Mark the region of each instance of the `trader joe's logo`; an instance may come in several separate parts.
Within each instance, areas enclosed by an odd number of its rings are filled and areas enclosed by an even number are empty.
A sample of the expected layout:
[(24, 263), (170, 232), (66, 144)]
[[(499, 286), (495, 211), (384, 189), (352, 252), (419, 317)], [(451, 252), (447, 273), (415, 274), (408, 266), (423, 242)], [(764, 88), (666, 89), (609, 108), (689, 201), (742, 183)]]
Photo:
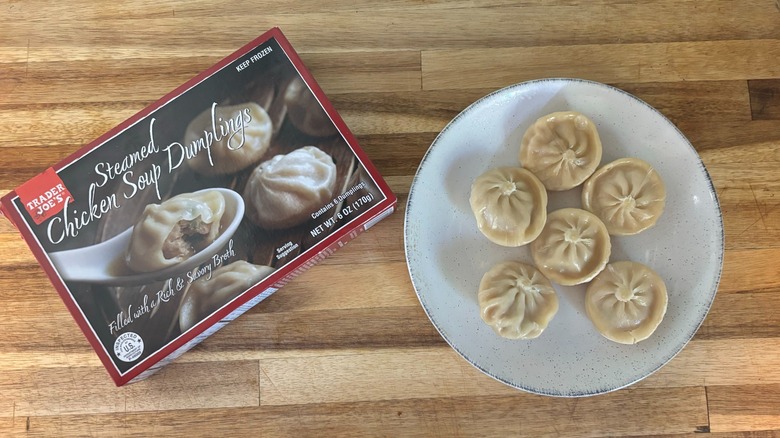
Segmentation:
[(72, 203), (74, 199), (56, 172), (51, 167), (41, 174), (35, 177), (17, 189), (16, 191), (26, 210), (30, 215), (36, 224), (40, 224), (50, 217), (60, 212), (68, 202)]

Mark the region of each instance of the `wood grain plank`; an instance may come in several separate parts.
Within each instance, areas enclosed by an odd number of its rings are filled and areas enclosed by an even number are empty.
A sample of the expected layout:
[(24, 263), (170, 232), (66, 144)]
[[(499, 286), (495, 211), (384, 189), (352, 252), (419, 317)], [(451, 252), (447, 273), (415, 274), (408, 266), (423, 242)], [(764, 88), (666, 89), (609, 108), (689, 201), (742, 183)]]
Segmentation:
[[(18, 108), (0, 109), (0, 116), (3, 120), (2, 129), (8, 134), (0, 142), (0, 147), (10, 154), (16, 149), (16, 155), (22, 165), (26, 163), (37, 163), (39, 167), (42, 162), (53, 164), (96, 138), (142, 109), (144, 105), (138, 102), (130, 103), (108, 103), (58, 105)], [(24, 153), (19, 153), (19, 148), (24, 148)], [(48, 151), (49, 157), (45, 156)]]
[[(0, 234), (0, 257), (3, 257), (0, 261), (0, 267), (5, 269), (14, 266), (28, 266), (34, 264), (38, 264), (29, 248), (19, 233), (14, 230), (9, 233)], [(6, 220), (4, 217), (2, 220)]]
[[(237, 337), (259, 332), (242, 317), (177, 360), (177, 364), (208, 362), (220, 363), (259, 360), (263, 363), (273, 363), (276, 370), (292, 380), (315, 378), (306, 373), (324, 364), (340, 364), (353, 368), (367, 364), (373, 375), (364, 377), (360, 387), (353, 388), (351, 393), (359, 393), (366, 397), (382, 397), (386, 378), (401, 379), (395, 370), (385, 371), (384, 357), (391, 357), (398, 370), (406, 370), (426, 366), (440, 371), (426, 376), (425, 391), (415, 391), (421, 398), (443, 385), (454, 396), (466, 395), (476, 383), (471, 380), (484, 377), (459, 357), (442, 341), (437, 344), (424, 347), (402, 348), (384, 347), (380, 349), (370, 348), (309, 348), (277, 349), (241, 348), (241, 342)], [(733, 385), (780, 384), (780, 375), (772, 371), (780, 367), (778, 356), (766, 353), (780, 347), (780, 340), (776, 337), (760, 338), (760, 332), (750, 338), (738, 337), (722, 337), (709, 340), (696, 338), (672, 361), (656, 373), (633, 387), (640, 388), (656, 388)], [(12, 353), (6, 348), (0, 356), (0, 363), (5, 369), (32, 372), (50, 368), (64, 370), (75, 366), (90, 365), (97, 380), (108, 379), (85, 341), (81, 349), (66, 353), (57, 348)], [(320, 387), (317, 393), (308, 392), (309, 396), (324, 397), (337, 397), (329, 392), (334, 382)], [(415, 374), (410, 374), (399, 385), (418, 385)], [(290, 368), (284, 369), (283, 364), (289, 361)], [(230, 344), (235, 344), (235, 348), (224, 348)], [(505, 387), (495, 386), (496, 391)]]
[[(461, 111), (473, 102), (495, 90), (493, 87), (472, 89), (430, 90), (411, 93), (358, 93), (338, 94), (331, 96), (331, 100), (355, 133), (375, 137), (398, 135), (413, 133), (437, 133)], [(688, 81), (683, 83), (617, 83), (613, 85), (637, 96), (652, 105), (675, 123), (686, 126), (685, 133), (689, 135), (697, 147), (704, 130), (716, 130), (720, 124), (733, 125), (759, 126), (759, 124), (746, 125), (752, 119), (747, 87), (744, 81), (720, 81), (692, 82)], [(725, 128), (716, 132), (722, 137), (725, 132)]]
[(780, 240), (780, 184), (766, 177), (767, 173), (775, 169), (780, 161), (780, 140), (749, 144), (750, 153), (742, 153), (744, 146), (739, 146), (701, 151), (701, 156), (715, 184), (723, 215), (727, 249), (745, 249), (776, 248)]
[[(71, 20), (61, 20), (56, 8), (20, 8), (16, 14), (4, 16), (0, 23), (6, 31), (0, 39), (0, 44), (25, 46), (28, 38), (36, 45), (110, 46), (109, 41), (120, 47), (139, 46), (153, 48), (190, 42), (193, 22), (197, 20), (198, 38), (197, 47), (205, 49), (227, 45), (238, 47), (271, 26), (280, 26), (299, 50), (324, 52), (346, 50), (511, 47), (516, 46), (572, 44), (572, 39), (600, 45), (617, 41), (629, 43), (778, 38), (774, 7), (766, 1), (752, 0), (740, 2), (740, 14), (731, 13), (734, 5), (727, 0), (712, 0), (705, 5), (694, 0), (678, 1), (666, 0), (649, 3), (609, 2), (572, 2), (560, 5), (487, 5), (483, 7), (449, 7), (443, 17), (440, 4), (430, 9), (420, 2), (416, 8), (384, 9), (375, 10), (370, 7), (307, 12), (286, 8), (284, 12), (269, 10), (265, 4), (253, 6), (252, 10), (262, 9), (265, 13), (249, 14), (244, 10), (226, 10), (213, 5), (193, 8), (198, 11), (188, 16), (186, 6), (158, 10), (150, 17), (138, 16), (138, 11), (124, 16), (121, 11), (75, 17)], [(31, 28), (29, 21), (42, 23)], [(578, 17), (574, 21), (563, 17)]]
[(778, 205), (780, 189), (779, 185), (753, 184), (748, 183), (718, 188), (718, 195), (722, 211), (724, 215), (724, 226), (726, 233), (726, 249), (749, 249), (776, 248), (780, 243), (780, 209)]
[[(275, 299), (266, 301), (256, 313), (271, 313), (313, 311), (333, 309), (355, 309), (401, 307), (413, 307), (419, 304), (409, 279), (406, 262), (377, 262), (358, 264), (347, 262), (335, 264), (322, 264), (315, 266), (288, 284), (275, 295)], [(343, 287), (344, 278), (349, 278), (350, 288)], [(340, 263), (338, 253), (331, 257)], [(347, 250), (343, 247), (340, 252)]]
[(405, 201), (408, 196), (414, 176), (415, 175), (390, 175), (384, 178), (391, 189), (395, 194), (399, 196), (399, 208), (401, 207), (405, 208), (406, 202), (401, 203), (400, 198), (402, 195)]
[[(346, 400), (372, 400), (411, 397), (452, 397), (473, 395), (506, 394), (514, 390), (494, 381), (472, 367), (449, 348), (395, 351), (388, 354), (382, 353), (355, 355), (269, 359), (260, 359), (260, 365), (266, 378), (261, 381), (261, 388), (272, 391), (261, 396), (261, 404), (285, 404), (334, 402)], [(770, 371), (780, 363), (778, 358), (764, 353), (767, 349), (778, 345), (777, 339), (747, 340), (736, 339), (719, 341), (694, 341), (669, 364), (639, 384), (635, 388), (697, 387), (704, 385), (749, 385), (759, 383), (780, 383), (780, 377)], [(740, 373), (732, 373), (733, 367), (740, 369)], [(319, 379), (326, 374), (329, 379)]]
[(3, 81), (15, 76), (24, 74), (28, 67), (28, 48), (26, 44), (23, 46), (0, 46), (0, 80)]
[(749, 94), (746, 82), (741, 80), (733, 81), (697, 81), (646, 83), (617, 83), (612, 85), (636, 96), (648, 103), (676, 124), (686, 122), (708, 122), (711, 126), (726, 121), (733, 123), (752, 120)]
[[(39, 110), (43, 103), (75, 106), (86, 103), (108, 102), (112, 105), (122, 105), (142, 108), (187, 81), (234, 51), (239, 46), (212, 50), (210, 55), (199, 49), (197, 57), (178, 48), (152, 51), (146, 49), (111, 49), (103, 56), (92, 50), (78, 51), (60, 47), (32, 50), (30, 59), (25, 61), (23, 68), (17, 68), (0, 77), (0, 104), (18, 112), (20, 105), (30, 105)], [(326, 93), (370, 91), (385, 92), (419, 90), (421, 86), (421, 73), (420, 54), (416, 51), (397, 52), (376, 51), (372, 52), (347, 52), (326, 54), (301, 53), (302, 58)], [(58, 59), (61, 52), (68, 52), (69, 58)], [(19, 114), (14, 118), (23, 119), (36, 118)]]
[(737, 386), (709, 387), (707, 391), (711, 428), (712, 432), (725, 432), (776, 429), (780, 429), (780, 385), (753, 385), (749, 386)]
[[(276, 392), (265, 393), (262, 403), (275, 404), (356, 399), (371, 400), (400, 397), (399, 393), (409, 394), (403, 397), (454, 397), (478, 394), (503, 394), (512, 389), (496, 382), (480, 373), (444, 344), (422, 348), (397, 348), (359, 352), (350, 350), (342, 354), (336, 350), (302, 350), (272, 353), (249, 350), (243, 352), (193, 351), (190, 359), (185, 355), (184, 360), (203, 360), (209, 357), (239, 358), (258, 358), (265, 375), (260, 386), (270, 391), (276, 384)], [(780, 376), (773, 372), (780, 364), (780, 358), (767, 352), (780, 347), (780, 341), (776, 338), (693, 340), (668, 365), (631, 388), (663, 388), (738, 385), (780, 384)], [(311, 386), (298, 390), (319, 376), (333, 374), (331, 379), (321, 382), (311, 382)], [(351, 376), (349, 369), (358, 375)], [(402, 388), (410, 388), (405, 393)]]
[(753, 120), (761, 119), (763, 120), (772, 119), (780, 119), (780, 80), (772, 79), (767, 80), (750, 80), (748, 83)]
[[(717, 41), (641, 44), (619, 44), (568, 46), (522, 47), (485, 49), (443, 50), (422, 51), (423, 89), (499, 87), (539, 77), (577, 77), (603, 82), (659, 82), (756, 79), (780, 77), (780, 65), (769, 60), (780, 57), (780, 40), (754, 40), (750, 41)], [(452, 69), (452, 65), (459, 65), (459, 69)]]
[(780, 357), (775, 354), (767, 354), (780, 347), (780, 341), (776, 338), (755, 338), (747, 339), (693, 340), (671, 361), (657, 372), (636, 385), (636, 387), (714, 386), (735, 385), (780, 384), (780, 375), (772, 371), (780, 366)]
[[(572, 0), (511, 1), (507, 0), (469, 0), (447, 1), (443, 0), (427, 1), (422, 3), (408, 0), (369, 0), (358, 3), (348, 0), (338, 0), (330, 2), (326, 5), (316, 1), (298, 0), (284, 5), (253, 0), (246, 0), (233, 2), (230, 9), (225, 9), (203, 0), (183, 2), (179, 0), (153, 1), (138, 0), (130, 4), (98, 5), (93, 2), (77, 1), (72, 4), (72, 8), (62, 8), (40, 0), (32, 0), (9, 8), (10, 15), (22, 19), (29, 19), (34, 12), (38, 12), (39, 19), (50, 20), (68, 13), (74, 9), (78, 10), (81, 18), (88, 20), (134, 19), (169, 17), (192, 18), (213, 18), (219, 16), (231, 15), (240, 10), (252, 10), (261, 5), (265, 13), (289, 13), (292, 9), (298, 13), (325, 12), (390, 11), (401, 9), (408, 10), (416, 9), (445, 11), (451, 9), (500, 6), (505, 5), (580, 5), (582, 1)], [(625, 0), (600, 0), (591, 2), (604, 5), (619, 4)]]
[(780, 142), (780, 121), (774, 120), (734, 121), (713, 122), (703, 121), (690, 121), (682, 120), (676, 124), (698, 151), (727, 147), (743, 146), (770, 141)]
[[(668, 434), (651, 435), (647, 435), (648, 438), (681, 438), (685, 437), (692, 438), (700, 438), (703, 436), (707, 438), (774, 438), (780, 435), (780, 430), (749, 431), (733, 432), (711, 432), (708, 427), (702, 427), (693, 432)], [(705, 432), (708, 435), (700, 435)]]
[(13, 401), (16, 417), (89, 413), (158, 411), (213, 407), (255, 406), (259, 404), (258, 365), (256, 361), (227, 362), (172, 364), (148, 379), (122, 388), (115, 387), (102, 368), (88, 367), (72, 364), (67, 367), (4, 371), (0, 376), (0, 399)]
[(311, 71), (326, 94), (377, 91), (384, 92), (421, 90), (421, 57), (419, 51), (395, 51), (393, 52), (355, 52), (322, 54), (318, 53), (302, 53), (301, 57), (304, 63)]
[[(428, 320), (420, 306), (373, 309), (329, 310), (274, 314), (262, 314), (262, 304), (242, 316), (242, 324), (230, 330), (226, 327), (220, 337), (220, 341), (211, 343), (207, 347), (212, 350), (253, 350), (288, 349), (389, 348), (431, 346), (442, 346), (444, 341)], [(249, 337), (245, 336), (249, 333), (263, 333), (263, 336)]]
[[(420, 94), (412, 93), (372, 93), (349, 95), (334, 94), (333, 103), (359, 138), (367, 152), (385, 174), (394, 175), (414, 172), (422, 156), (439, 131), (461, 110), (474, 100), (486, 94), (489, 90), (479, 90), (472, 93), (453, 93), (449, 91), (437, 91)], [(142, 108), (143, 102), (107, 102), (29, 106), (9, 105), (0, 110), (0, 126), (7, 134), (0, 141), (0, 147), (15, 148), (23, 145), (28, 152), (20, 156), (20, 164), (29, 163), (37, 168), (48, 159), (45, 154), (52, 150), (51, 163), (68, 155)], [(621, 86), (656, 106), (674, 121), (683, 120), (681, 124), (685, 132), (699, 149), (713, 147), (705, 137), (717, 138), (718, 146), (723, 146), (724, 136), (745, 141), (739, 130), (718, 129), (713, 133), (714, 126), (741, 124), (749, 128), (749, 106), (743, 84), (735, 82), (701, 82), (682, 87), (671, 84), (630, 84)], [(774, 132), (770, 123), (764, 130), (750, 129), (752, 138), (758, 135), (770, 136), (769, 131)], [(23, 182), (18, 172), (8, 171), (7, 178)], [(689, 115), (692, 104), (701, 108), (694, 117)], [(28, 176), (23, 167), (21, 176)], [(33, 137), (30, 132), (39, 133)]]
[[(731, 172), (728, 174), (718, 175), (719, 179), (727, 180), (731, 178), (742, 178), (745, 176), (755, 175), (750, 173), (752, 165), (770, 162), (780, 162), (780, 141), (767, 140), (762, 142), (746, 142), (741, 145), (749, 148), (750, 153), (739, 153), (744, 149), (737, 146), (700, 151), (700, 155), (707, 167), (723, 168), (724, 172)], [(728, 166), (733, 164), (742, 164), (742, 170)], [(748, 182), (761, 182), (761, 180), (754, 178)], [(763, 182), (769, 182), (765, 178)]]
[[(239, 319), (178, 359), (175, 364), (214, 364), (253, 361), (273, 364), (274, 369), (292, 381), (299, 379), (313, 379), (309, 372), (324, 364), (332, 366), (339, 364), (354, 368), (361, 364), (368, 365), (370, 372), (354, 382), (358, 386), (350, 390), (350, 394), (358, 394), (367, 399), (383, 397), (387, 377), (400, 386), (411, 385), (417, 389), (407, 397), (425, 397), (446, 392), (452, 397), (470, 395), (481, 383), (489, 386), (494, 382), (472, 367), (442, 342), (435, 346), (374, 349), (370, 348), (292, 349), (221, 349), (222, 338), (236, 336), (227, 332), (228, 328), (243, 332), (244, 337), (254, 333)], [(680, 354), (656, 373), (636, 384), (632, 388), (661, 388), (770, 384), (780, 384), (780, 376), (773, 371), (780, 365), (780, 358), (768, 353), (780, 347), (778, 338), (755, 338), (696, 339), (690, 342)], [(22, 373), (43, 372), (48, 369), (55, 373), (62, 373), (72, 367), (90, 367), (98, 380), (108, 380), (96, 357), (86, 344), (81, 351), (64, 353), (54, 349), (16, 353), (4, 351), (0, 354), (0, 365), (6, 370)], [(329, 399), (341, 396), (330, 391), (347, 382), (329, 382), (308, 390), (305, 396)], [(425, 366), (438, 371), (422, 376), (411, 374), (404, 377), (402, 371)], [(260, 386), (271, 392), (273, 374), (265, 375), (261, 375)], [(270, 400), (282, 401), (291, 395), (285, 390), (284, 394), (264, 393)], [(383, 359), (390, 356), (396, 368), (387, 370)], [(492, 388), (493, 392), (512, 389), (498, 384)], [(285, 370), (282, 364), (286, 362), (292, 367)]]
[(749, 250), (737, 250), (725, 251), (721, 283), (719, 289), (719, 293), (740, 292), (745, 292), (768, 289), (780, 288), (780, 266), (775, 262), (780, 255), (780, 249), (772, 248), (773, 249)]
[(719, 292), (707, 317), (693, 339), (700, 340), (770, 338), (780, 338), (780, 317), (774, 309), (780, 308), (780, 288), (772, 288), (753, 293), (749, 292), (727, 293), (723, 291)]
[[(144, 413), (118, 413), (90, 415), (33, 416), (30, 420), (28, 436), (80, 436), (86, 430), (98, 436), (130, 435), (183, 436), (245, 435), (278, 436), (334, 436), (345, 437), (390, 436), (426, 437), (431, 436), (474, 436), (495, 437), (506, 436), (508, 430), (519, 436), (604, 436), (691, 431), (707, 422), (703, 388), (687, 388), (667, 391), (649, 390), (626, 391), (601, 397), (578, 400), (560, 400), (522, 394), (461, 398), (448, 398), (298, 405), (288, 407), (270, 406), (224, 409), (168, 411)], [(611, 409), (617, 405), (626, 409)]]
[[(166, 81), (153, 89), (148, 88), (153, 81), (144, 80), (144, 76), (132, 70), (120, 70), (104, 76), (88, 75), (89, 68), (73, 73), (73, 78), (53, 77), (44, 81), (27, 81), (37, 89), (20, 88), (16, 95), (6, 94), (6, 104), (0, 103), (0, 129), (7, 133), (0, 141), (0, 147), (74, 145), (88, 142), (141, 109), (145, 105), (179, 84), (168, 75), (157, 73), (153, 77), (167, 77)], [(469, 104), (494, 90), (489, 88), (454, 92), (450, 90), (418, 92), (358, 92), (354, 84), (366, 79), (364, 88), (385, 89), (419, 87), (419, 78), (396, 84), (393, 66), (372, 72), (372, 56), (384, 59), (390, 54), (371, 54), (342, 64), (328, 58), (328, 62), (314, 62), (315, 74), (354, 133), (376, 138), (387, 143), (387, 149), (392, 149), (393, 142), (404, 141), (403, 135), (409, 133), (425, 133), (425, 149), (437, 132)], [(700, 131), (711, 130), (721, 124), (731, 125), (744, 124), (750, 120), (750, 106), (744, 81), (709, 82), (626, 84), (616, 84), (652, 104), (673, 121), (687, 126), (685, 131), (698, 147)], [(347, 73), (343, 70), (356, 70), (349, 81), (352, 91), (332, 87)], [(118, 86), (115, 76), (140, 77), (143, 84), (124, 83)], [(193, 68), (191, 72), (181, 73), (181, 83), (198, 70)], [(57, 75), (58, 68), (45, 68), (46, 73)], [(112, 87), (102, 87), (102, 81), (112, 82)], [(401, 70), (407, 56), (401, 54)], [(140, 64), (139, 69), (148, 70), (148, 65)], [(102, 88), (101, 94), (94, 93), (94, 88)], [(359, 68), (364, 62), (370, 65), (364, 69)], [(382, 134), (390, 134), (382, 140)]]
[[(266, 2), (261, 3), (256, 0), (244, 0), (233, 2), (230, 9), (226, 10), (206, 0), (199, 0), (183, 2), (179, 0), (151, 1), (138, 0), (130, 4), (120, 4), (99, 7), (93, 2), (80, 0), (73, 3), (73, 8), (79, 10), (81, 18), (93, 20), (168, 17), (210, 18), (233, 14), (237, 11), (255, 9), (261, 4), (265, 13), (289, 13), (293, 9), (296, 13), (309, 12), (339, 12), (413, 10), (431, 10), (442, 13), (452, 9), (468, 8), (472, 9), (502, 6), (551, 6), (626, 5), (626, 0), (594, 0), (587, 2), (580, 0), (523, 0), (519, 1), (501, 0), (430, 0), (423, 2), (412, 0), (368, 0), (357, 3), (350, 0), (334, 0), (326, 5), (319, 2), (308, 0), (296, 0), (283, 5)], [(16, 14), (21, 18), (28, 18), (32, 11), (43, 11), (51, 15), (44, 15), (40, 18), (55, 18), (71, 11), (73, 9), (54, 6), (42, 0), (33, 0), (9, 9), (11, 14)]]

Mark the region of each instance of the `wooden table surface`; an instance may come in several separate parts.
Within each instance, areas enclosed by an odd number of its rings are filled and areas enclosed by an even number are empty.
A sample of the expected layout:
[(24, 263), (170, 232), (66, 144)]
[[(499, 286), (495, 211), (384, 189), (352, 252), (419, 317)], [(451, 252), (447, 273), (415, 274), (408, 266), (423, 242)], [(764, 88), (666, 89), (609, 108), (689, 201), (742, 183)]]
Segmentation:
[[(123, 388), (115, 387), (25, 244), (7, 220), (0, 222), (0, 436), (235, 435), (270, 436), (584, 436), (712, 433), (721, 436), (774, 436), (780, 433), (780, 81), (780, 12), (774, 0), (590, 0), (425, 0), (239, 1), (235, 2), (150, 0), (102, 1), (0, 0), (0, 195), (5, 194), (273, 26), (280, 26), (399, 197), (399, 211), (151, 378)], [(444, 124), (474, 100), (501, 87), (532, 78), (579, 77), (613, 84), (644, 99), (670, 118), (692, 141), (713, 177), (725, 219), (726, 251), (721, 286), (709, 316), (691, 343), (662, 370), (628, 389), (586, 399), (556, 399), (519, 392), (484, 376), (450, 349), (425, 316), (409, 280), (403, 249), (403, 218), (410, 182), (423, 155)]]

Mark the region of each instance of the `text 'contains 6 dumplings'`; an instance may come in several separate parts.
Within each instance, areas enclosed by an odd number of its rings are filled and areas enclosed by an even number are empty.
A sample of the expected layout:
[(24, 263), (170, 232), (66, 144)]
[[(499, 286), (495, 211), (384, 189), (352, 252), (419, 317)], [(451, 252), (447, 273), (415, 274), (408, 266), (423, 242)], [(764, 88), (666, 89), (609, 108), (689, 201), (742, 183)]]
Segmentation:
[[(655, 225), (664, 210), (666, 193), (662, 179), (651, 165), (637, 158), (618, 159), (597, 169), (602, 157), (602, 144), (595, 124), (582, 113), (568, 111), (551, 113), (536, 120), (525, 133), (521, 142), (519, 156), (522, 167), (500, 167), (488, 170), (473, 181), (469, 200), (479, 231), (494, 243), (509, 247), (518, 247), (529, 243), (534, 266), (518, 262), (502, 262), (490, 269), (481, 280), (478, 293), (481, 317), (500, 336), (512, 339), (532, 339), (540, 336), (558, 311), (558, 300), (550, 280), (568, 286), (587, 283), (586, 313), (597, 330), (607, 339), (624, 344), (634, 344), (650, 337), (665, 316), (668, 298), (665, 284), (657, 273), (645, 265), (630, 261), (608, 263), (611, 253), (610, 235), (624, 236), (636, 234)], [(547, 213), (548, 192), (569, 190), (582, 184), (582, 208), (565, 208)]]

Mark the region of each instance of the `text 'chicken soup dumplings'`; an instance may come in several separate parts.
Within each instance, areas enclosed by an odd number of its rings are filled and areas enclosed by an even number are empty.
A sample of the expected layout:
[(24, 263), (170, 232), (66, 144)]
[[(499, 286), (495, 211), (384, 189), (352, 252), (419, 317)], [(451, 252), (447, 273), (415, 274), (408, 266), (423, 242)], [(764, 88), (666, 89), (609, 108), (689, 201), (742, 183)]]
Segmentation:
[[(270, 116), (261, 106), (253, 102), (223, 107), (216, 106), (204, 111), (191, 121), (185, 132), (183, 147), (198, 150), (198, 154), (186, 161), (193, 170), (205, 175), (218, 175), (238, 172), (258, 162), (268, 150), (273, 132), (273, 126)], [(211, 144), (208, 148), (201, 147)]]
[(584, 185), (582, 193), (582, 202), (585, 209), (597, 215), (605, 224), (611, 235), (633, 235), (653, 226), (662, 214), (665, 206), (666, 192), (664, 184), (657, 171), (645, 161), (635, 158), (622, 158), (607, 164), (595, 172)]
[(210, 277), (201, 278), (192, 283), (181, 306), (179, 314), (179, 323), (181, 331), (183, 332), (194, 326), (199, 321), (213, 312), (272, 273), (275, 269), (269, 266), (254, 265), (243, 260), (239, 260), (229, 264), (221, 266), (213, 271)]
[(484, 322), (491, 326), (496, 333), (503, 337), (513, 339), (532, 339), (538, 337), (546, 328), (557, 312), (558, 308), (558, 298), (552, 285), (548, 279), (532, 266), (518, 262), (511, 261), (500, 263), (489, 270), (483, 277), (480, 283), (478, 294), (481, 316)]
[(517, 167), (500, 167), (489, 170), (478, 177), (471, 186), (470, 201), (471, 208), (475, 216), (479, 230), (491, 241), (500, 245), (514, 247), (526, 244), (534, 240), (542, 230), (546, 221), (547, 194), (543, 185), (530, 171)]
[(622, 344), (634, 344), (650, 337), (664, 318), (667, 308), (668, 299), (666, 286), (660, 276), (650, 268), (642, 264), (628, 261), (610, 263), (588, 286), (586, 294), (586, 313), (598, 331), (606, 338)]
[(571, 189), (581, 184), (595, 171), (601, 160), (602, 154), (602, 144), (595, 125), (589, 118), (579, 112), (567, 111), (552, 113), (540, 118), (526, 130), (521, 143), (519, 158), (522, 166), (533, 172), (542, 182), (548, 191), (561, 191)]
[(547, 222), (541, 234), (531, 245), (531, 254), (537, 268), (549, 279), (559, 284), (568, 286), (580, 284), (589, 281), (603, 270), (611, 254), (611, 244), (609, 235), (605, 226), (599, 218), (584, 210), (573, 208), (564, 208), (548, 214)]
[(214, 189), (206, 192), (180, 194), (161, 203), (147, 205), (133, 230), (130, 244), (126, 254), (127, 267), (137, 272), (148, 272), (160, 270), (179, 263), (187, 259), (213, 242), (219, 236), (221, 219), (225, 210), (225, 200), (222, 194)]
[(247, 206), (247, 214), (254, 223), (265, 229), (280, 229), (289, 228), (300, 224), (311, 218), (311, 214), (332, 200), (336, 183), (337, 169), (332, 157), (315, 146), (306, 146), (284, 155), (278, 155), (258, 166), (251, 175), (246, 185), (244, 196)]

